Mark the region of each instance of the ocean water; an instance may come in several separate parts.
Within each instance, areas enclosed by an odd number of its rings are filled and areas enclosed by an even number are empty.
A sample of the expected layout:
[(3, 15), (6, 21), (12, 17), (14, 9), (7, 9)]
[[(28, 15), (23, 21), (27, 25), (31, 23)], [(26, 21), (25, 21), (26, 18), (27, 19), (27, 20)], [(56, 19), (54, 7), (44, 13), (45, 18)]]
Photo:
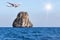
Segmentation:
[(11, 28), (5, 27), (7, 28), (0, 28), (0, 40), (60, 40), (60, 27), (39, 27), (27, 28)]

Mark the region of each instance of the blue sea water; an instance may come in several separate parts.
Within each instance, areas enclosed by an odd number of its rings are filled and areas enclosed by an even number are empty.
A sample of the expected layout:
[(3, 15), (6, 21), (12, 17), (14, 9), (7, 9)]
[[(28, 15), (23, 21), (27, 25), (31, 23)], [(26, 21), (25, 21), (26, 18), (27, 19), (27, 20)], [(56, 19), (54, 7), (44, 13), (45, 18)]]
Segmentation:
[(10, 27), (12, 28), (8, 27), (10, 28), (6, 27), (4, 28), (0, 28), (0, 40), (60, 40), (60, 27), (39, 27), (27, 28), (14, 28)]

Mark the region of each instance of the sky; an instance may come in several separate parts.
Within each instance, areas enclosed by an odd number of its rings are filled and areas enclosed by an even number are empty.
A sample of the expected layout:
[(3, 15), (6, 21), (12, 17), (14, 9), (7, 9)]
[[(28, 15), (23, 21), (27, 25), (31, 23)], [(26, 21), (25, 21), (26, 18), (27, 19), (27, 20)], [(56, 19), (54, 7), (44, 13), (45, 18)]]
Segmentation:
[[(0, 27), (12, 27), (12, 24), (14, 20), (19, 12), (24, 11), (28, 12), (30, 21), (32, 22), (34, 28), (35, 27), (60, 27), (60, 0), (0, 0)], [(10, 7), (5, 6), (9, 4), (6, 2), (17, 3), (22, 4), (18, 7), (16, 8)], [(47, 11), (45, 7), (47, 4), (51, 4), (51, 9), (50, 10), (48, 9)]]

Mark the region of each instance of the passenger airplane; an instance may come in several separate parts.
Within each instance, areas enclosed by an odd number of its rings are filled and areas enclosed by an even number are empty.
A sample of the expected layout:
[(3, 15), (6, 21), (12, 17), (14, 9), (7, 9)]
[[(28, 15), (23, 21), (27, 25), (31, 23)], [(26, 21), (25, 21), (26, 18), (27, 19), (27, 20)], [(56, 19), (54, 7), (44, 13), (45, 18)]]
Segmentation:
[(7, 5), (7, 7), (15, 7), (15, 8), (20, 6), (20, 4), (14, 3), (6, 2), (11, 5)]

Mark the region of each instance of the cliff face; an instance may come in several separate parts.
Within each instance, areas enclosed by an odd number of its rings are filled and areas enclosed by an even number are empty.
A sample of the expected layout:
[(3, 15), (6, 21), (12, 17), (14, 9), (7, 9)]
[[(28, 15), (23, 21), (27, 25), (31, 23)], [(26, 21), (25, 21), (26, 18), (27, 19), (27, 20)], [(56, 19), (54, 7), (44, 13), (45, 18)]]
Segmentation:
[(19, 12), (16, 18), (13, 22), (12, 26), (15, 27), (32, 27), (33, 25), (29, 19), (29, 16), (27, 12)]

